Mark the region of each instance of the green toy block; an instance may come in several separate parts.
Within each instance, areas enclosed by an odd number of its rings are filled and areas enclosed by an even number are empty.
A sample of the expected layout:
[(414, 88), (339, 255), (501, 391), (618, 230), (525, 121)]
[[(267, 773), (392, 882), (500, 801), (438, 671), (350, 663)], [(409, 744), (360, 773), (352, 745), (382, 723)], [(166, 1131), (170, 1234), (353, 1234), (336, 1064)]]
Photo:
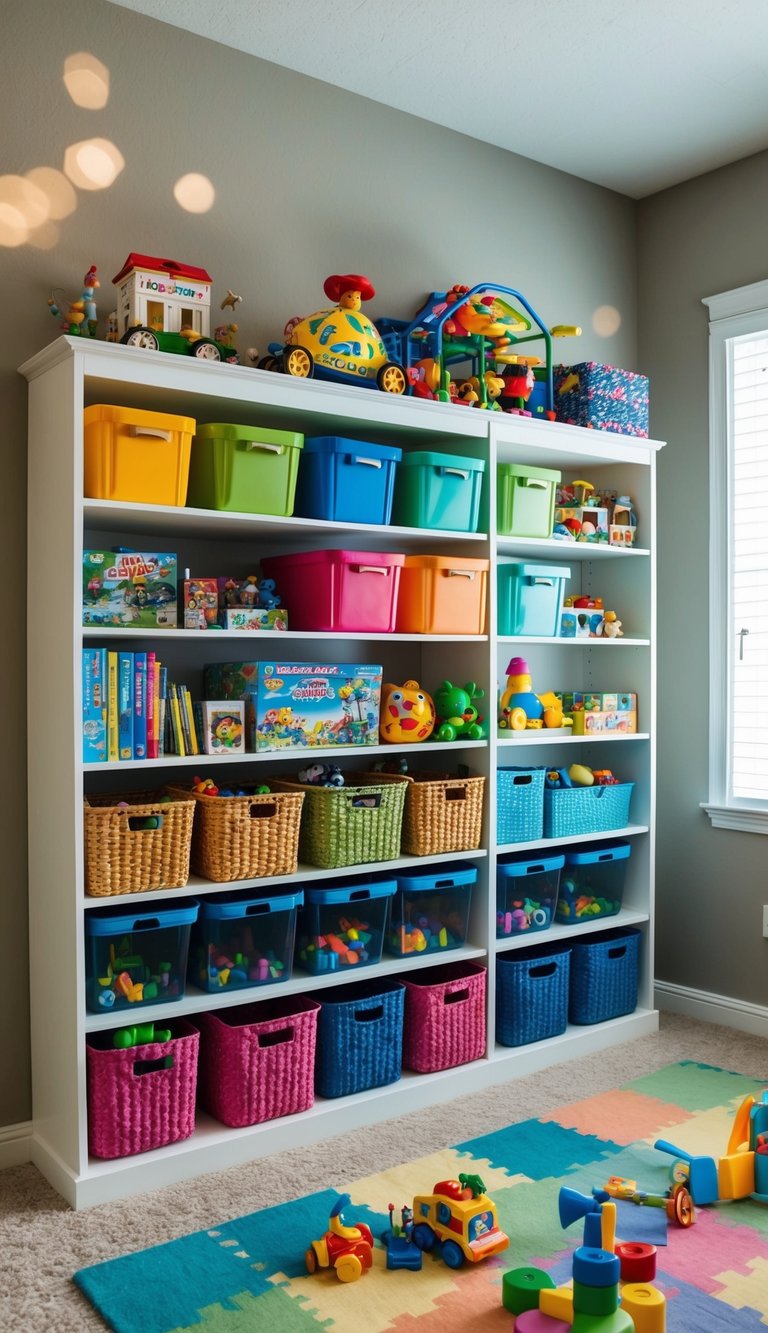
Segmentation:
[(633, 1318), (620, 1308), (613, 1313), (605, 1316), (582, 1313), (574, 1316), (571, 1333), (634, 1333), (635, 1327)]

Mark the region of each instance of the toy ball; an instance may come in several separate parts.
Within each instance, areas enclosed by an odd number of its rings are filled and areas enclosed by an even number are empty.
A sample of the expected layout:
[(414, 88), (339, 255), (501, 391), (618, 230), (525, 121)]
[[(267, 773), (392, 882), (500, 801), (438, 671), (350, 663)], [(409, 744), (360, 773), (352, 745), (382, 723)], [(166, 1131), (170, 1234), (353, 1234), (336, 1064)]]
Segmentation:
[(436, 720), (435, 704), (431, 696), (420, 688), (418, 680), (406, 680), (403, 685), (386, 684), (382, 686), (380, 733), (382, 740), (394, 743), (425, 741), (433, 732)]

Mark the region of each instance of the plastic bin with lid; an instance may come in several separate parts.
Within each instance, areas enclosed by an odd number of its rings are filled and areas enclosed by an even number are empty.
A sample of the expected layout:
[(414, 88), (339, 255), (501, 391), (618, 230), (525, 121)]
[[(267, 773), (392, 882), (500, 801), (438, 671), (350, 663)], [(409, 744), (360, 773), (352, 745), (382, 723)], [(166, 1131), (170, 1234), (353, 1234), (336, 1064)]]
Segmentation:
[(431, 452), (416, 451), (404, 454), (396, 474), (393, 514), (395, 524), (420, 528), (475, 532), (478, 528), (485, 461), (471, 457)]
[(497, 900), (496, 931), (497, 938), (507, 938), (525, 931), (530, 934), (548, 929), (554, 920), (561, 872), (564, 864), (564, 854), (502, 860), (497, 863)]
[(197, 427), (192, 445), (187, 502), (189, 506), (225, 511), (292, 516), (299, 456), (303, 445), (303, 434), (269, 429), (258, 426), (223, 423), (204, 423)]
[(296, 947), (297, 962), (308, 971), (316, 975), (362, 967), (380, 962), (389, 903), (398, 886), (396, 880), (366, 876), (328, 887), (306, 888), (305, 905), (299, 914), (298, 935)]
[(499, 463), (497, 469), (497, 527), (499, 534), (530, 538), (550, 538), (553, 529), (555, 489), (561, 478), (561, 471), (514, 463)]
[(102, 404), (95, 404), (84, 409), (84, 493), (85, 497), (178, 507), (186, 504), (192, 440), (195, 429), (195, 419), (182, 416)]
[(211, 994), (280, 982), (291, 979), (297, 910), (303, 902), (303, 891), (261, 896), (255, 893), (227, 892), (201, 901), (199, 915), (193, 927), (189, 958), (188, 976), (190, 981)]
[(560, 923), (579, 924), (618, 914), (621, 908), (631, 846), (627, 841), (603, 844), (580, 851), (566, 851), (555, 919)]
[(176, 1000), (184, 996), (190, 931), (197, 917), (199, 904), (195, 899), (186, 899), (183, 905), (163, 906), (141, 912), (126, 911), (125, 907), (89, 912), (86, 917), (86, 1002), (88, 1010), (99, 1013), (135, 1010), (146, 1004), (154, 1005)]
[(565, 584), (572, 574), (569, 566), (536, 562), (505, 561), (499, 563), (497, 571), (498, 606), (498, 630), (500, 635), (552, 637), (559, 637)]
[(481, 634), (485, 632), (487, 582), (489, 563), (488, 559), (435, 555), (410, 555), (405, 557), (400, 577), (396, 624), (398, 632), (421, 634)]
[(467, 938), (472, 889), (477, 880), (477, 867), (460, 862), (443, 864), (436, 870), (397, 875), (397, 891), (392, 900), (387, 936), (387, 952), (399, 958), (424, 953), (441, 953), (464, 945)]
[(400, 575), (405, 555), (386, 552), (324, 549), (263, 558), (261, 564), (265, 576), (275, 580), (289, 614), (291, 627), (296, 630), (326, 632), (390, 632), (394, 630)]
[(313, 436), (305, 438), (299, 464), (295, 498), (295, 513), (299, 516), (341, 522), (386, 525), (390, 520), (393, 502), (396, 466), (401, 460), (402, 450), (394, 446), (378, 444), (337, 436)]

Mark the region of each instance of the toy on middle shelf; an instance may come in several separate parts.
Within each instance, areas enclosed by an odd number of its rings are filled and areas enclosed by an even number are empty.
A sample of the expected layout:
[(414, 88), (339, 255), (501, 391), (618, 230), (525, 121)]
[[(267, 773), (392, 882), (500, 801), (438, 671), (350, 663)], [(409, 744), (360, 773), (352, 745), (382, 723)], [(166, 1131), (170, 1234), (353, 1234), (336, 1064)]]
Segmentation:
[(417, 680), (406, 680), (403, 685), (383, 684), (381, 694), (381, 716), (379, 729), (381, 740), (394, 743), (410, 742), (414, 743), (426, 740), (433, 732), (436, 720), (435, 703), (431, 696), (421, 688)]
[(609, 732), (634, 735), (637, 731), (638, 706), (635, 692), (592, 692), (572, 691), (559, 694), (566, 721), (570, 721), (573, 736)]
[(357, 1280), (372, 1266), (374, 1238), (370, 1229), (364, 1222), (352, 1227), (345, 1224), (343, 1210), (349, 1207), (351, 1200), (347, 1193), (341, 1195), (331, 1211), (328, 1229), (320, 1239), (313, 1241), (306, 1251), (305, 1260), (308, 1273), (313, 1274), (320, 1268), (333, 1268), (339, 1281), (348, 1282)]
[(277, 591), (274, 579), (249, 575), (242, 579), (237, 579), (231, 576), (219, 576), (216, 580), (218, 595), (218, 624), (222, 629), (251, 630), (288, 630), (288, 611), (281, 607), (281, 598)]
[(631, 498), (627, 495), (620, 495), (613, 491), (599, 493), (591, 482), (581, 479), (558, 487), (556, 492), (553, 536), (570, 540), (630, 547), (634, 545), (637, 526), (637, 517)]
[(158, 629), (175, 627), (177, 623), (176, 560), (176, 554), (125, 550), (109, 551), (84, 550), (83, 555), (83, 625), (123, 626)]
[(498, 725), (500, 729), (518, 731), (543, 728), (558, 729), (570, 726), (568, 718), (564, 716), (562, 699), (554, 692), (546, 692), (540, 695), (534, 692), (528, 664), (524, 658), (517, 656), (511, 659), (506, 669), (507, 678), (506, 687), (500, 697)]
[(484, 739), (488, 733), (485, 723), (476, 706), (476, 702), (484, 697), (484, 691), (477, 686), (475, 682), (469, 682), (462, 687), (445, 680), (434, 695), (434, 701), (438, 728), (437, 739), (443, 741), (451, 741), (455, 739)]

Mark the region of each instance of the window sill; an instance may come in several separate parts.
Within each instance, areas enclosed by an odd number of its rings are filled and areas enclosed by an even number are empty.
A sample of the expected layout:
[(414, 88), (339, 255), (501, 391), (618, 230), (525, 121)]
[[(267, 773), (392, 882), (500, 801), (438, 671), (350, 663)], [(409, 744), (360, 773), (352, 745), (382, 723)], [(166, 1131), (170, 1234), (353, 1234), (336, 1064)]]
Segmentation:
[(701, 803), (701, 807), (707, 814), (713, 827), (759, 834), (768, 834), (768, 806), (764, 809), (756, 809), (707, 803)]

